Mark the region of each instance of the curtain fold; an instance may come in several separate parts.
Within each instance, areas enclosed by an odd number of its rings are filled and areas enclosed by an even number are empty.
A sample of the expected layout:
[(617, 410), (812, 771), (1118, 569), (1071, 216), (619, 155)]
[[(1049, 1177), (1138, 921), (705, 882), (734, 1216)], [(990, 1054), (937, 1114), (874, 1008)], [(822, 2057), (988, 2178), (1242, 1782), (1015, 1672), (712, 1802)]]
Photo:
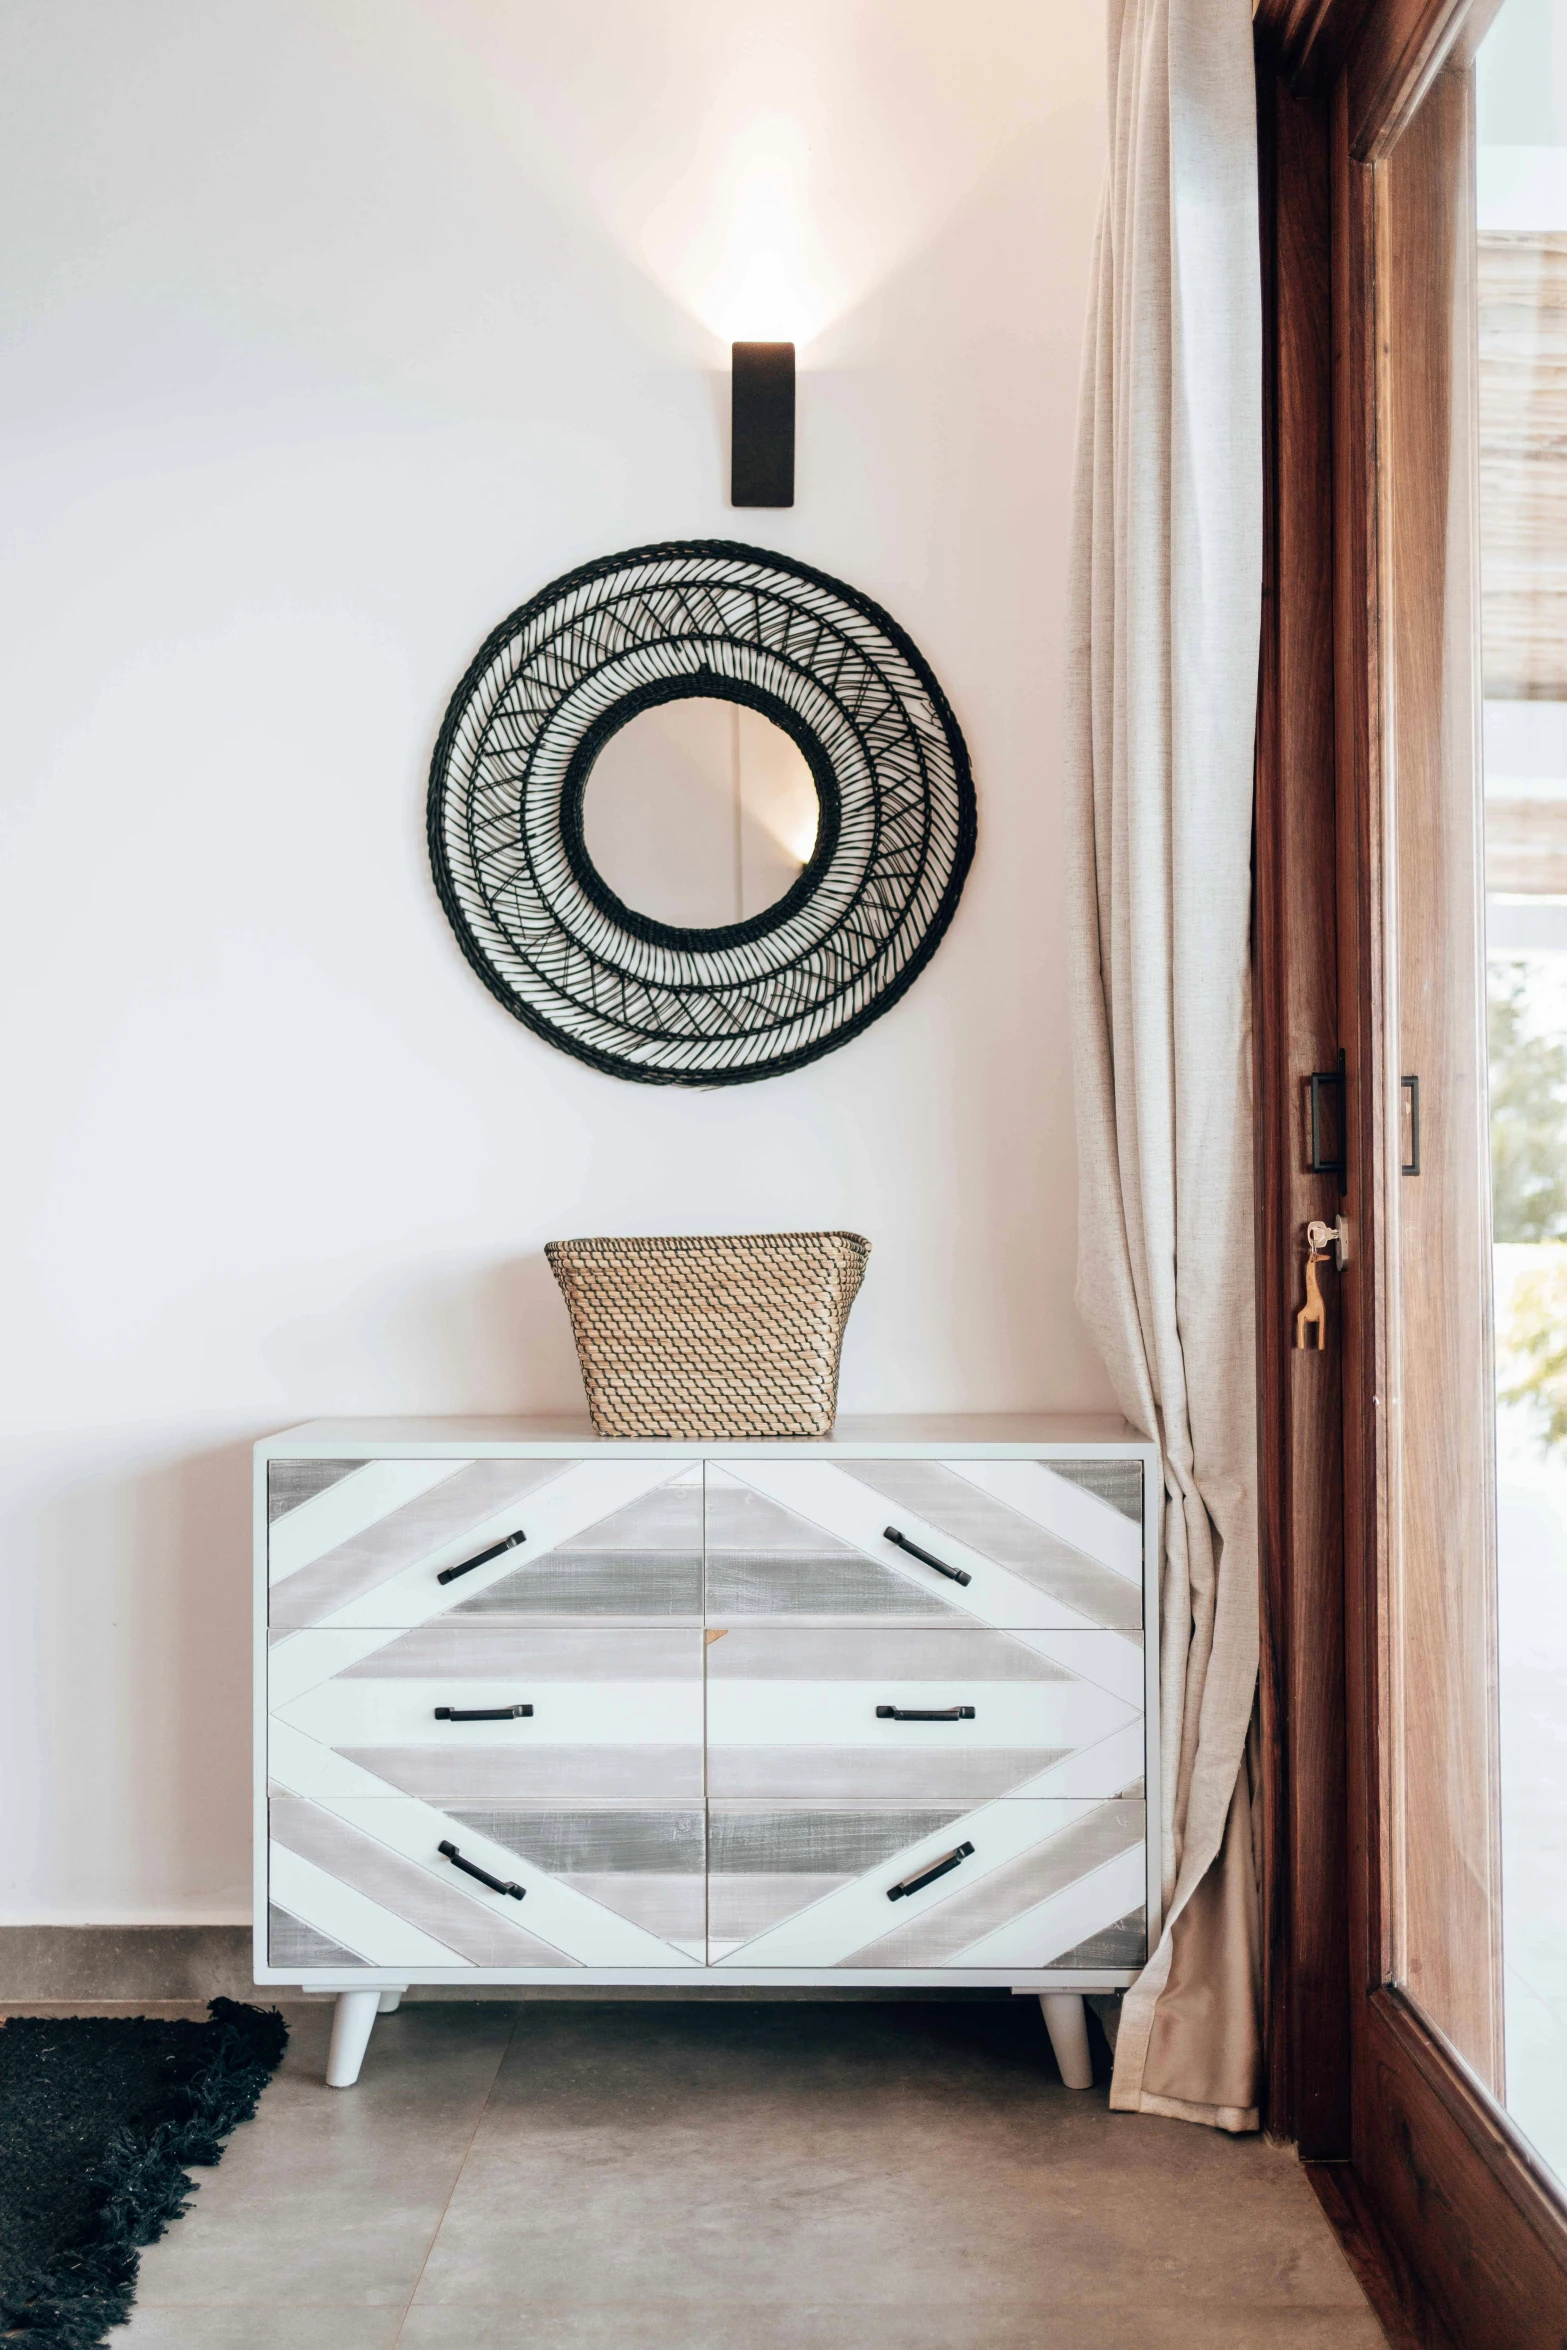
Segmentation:
[(1262, 571), (1261, 317), (1255, 110), (1250, 0), (1111, 0), (1108, 33), (1110, 147), (1083, 370), (1072, 522), (1067, 699), (1068, 915), (1080, 1176), (1078, 1301), (1127, 1418), (1160, 1443), (1164, 1474), (1161, 1631), (1161, 1850), (1165, 1929), (1120, 2014), (1111, 2105), (1255, 2129), (1260, 2057), (1258, 1924), (1245, 1753), (1258, 1661), (1250, 974), (1252, 780)]

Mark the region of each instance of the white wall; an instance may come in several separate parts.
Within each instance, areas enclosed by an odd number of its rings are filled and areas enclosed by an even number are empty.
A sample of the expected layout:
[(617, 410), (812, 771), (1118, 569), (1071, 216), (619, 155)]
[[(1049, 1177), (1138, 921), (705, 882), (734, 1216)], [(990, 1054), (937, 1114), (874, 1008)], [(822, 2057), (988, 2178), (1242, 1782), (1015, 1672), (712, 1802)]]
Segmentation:
[[(0, 918), (9, 1138), (0, 1154), (9, 1371), (4, 1474), (0, 1916), (19, 1921), (237, 1918), (248, 1867), (247, 1445), (319, 1412), (499, 1412), (580, 1401), (566, 1321), (539, 1251), (552, 1235), (849, 1225), (876, 1244), (845, 1352), (846, 1409), (1101, 1407), (1109, 1390), (1073, 1311), (1074, 1156), (1060, 933), (1058, 731), (1065, 519), (1079, 342), (1100, 161), (1101, 9), (1069, 0), (115, 0), (11, 0), (0, 20), (4, 755)], [(706, 1095), (644, 1089), (592, 1074), (515, 1025), (471, 976), (436, 905), (422, 847), (424, 775), (445, 698), (487, 629), (571, 564), (662, 536), (733, 533), (802, 555), (885, 601), (931, 659), (969, 735), (981, 808), (979, 856), (949, 939), (907, 999), (857, 1043), (790, 1078)], [(738, 516), (725, 505), (726, 344), (744, 333), (800, 340), (799, 504)]]

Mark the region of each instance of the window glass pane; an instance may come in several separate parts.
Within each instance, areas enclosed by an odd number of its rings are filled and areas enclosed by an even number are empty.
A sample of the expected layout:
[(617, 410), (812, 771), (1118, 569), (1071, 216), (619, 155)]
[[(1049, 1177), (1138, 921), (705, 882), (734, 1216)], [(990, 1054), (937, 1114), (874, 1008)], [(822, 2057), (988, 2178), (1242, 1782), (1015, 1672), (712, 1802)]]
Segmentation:
[(1386, 1278), (1382, 1402), (1387, 1541), (1385, 1926), (1388, 1970), (1486, 2085), (1499, 2094), (1504, 2078), (1500, 1831), (1497, 1760), (1494, 1455), (1481, 791), (1474, 77), (1468, 69), (1442, 71), (1377, 177), (1380, 509), (1378, 534), (1382, 623), (1385, 983), (1379, 1183)]
[(1567, 7), (1562, 0), (1506, 0), (1476, 59), (1476, 170), (1485, 861), (1497, 1408), (1497, 1643), (1506, 2102), (1519, 2125), (1558, 2172), (1567, 2176)]

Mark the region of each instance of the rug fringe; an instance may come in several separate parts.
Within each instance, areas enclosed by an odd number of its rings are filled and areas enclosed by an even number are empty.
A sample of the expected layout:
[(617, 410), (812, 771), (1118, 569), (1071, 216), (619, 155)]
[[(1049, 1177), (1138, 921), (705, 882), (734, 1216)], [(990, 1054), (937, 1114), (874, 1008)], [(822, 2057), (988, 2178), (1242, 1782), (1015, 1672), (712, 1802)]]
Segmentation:
[(186, 2166), (215, 2166), (232, 2129), (253, 2116), (261, 2093), (281, 2059), (289, 2034), (281, 2014), (219, 1997), (209, 2003), (209, 2021), (220, 2029), (209, 2063), (197, 2077), (168, 2093), (161, 2106), (114, 2133), (93, 2180), (96, 2209), (90, 2229), (49, 2274), (34, 2276), (22, 2290), (0, 2303), (0, 2340), (24, 2342), (29, 2350), (103, 2350), (107, 2329), (125, 2322), (132, 2306), (141, 2246), (159, 2239), (196, 2191)]

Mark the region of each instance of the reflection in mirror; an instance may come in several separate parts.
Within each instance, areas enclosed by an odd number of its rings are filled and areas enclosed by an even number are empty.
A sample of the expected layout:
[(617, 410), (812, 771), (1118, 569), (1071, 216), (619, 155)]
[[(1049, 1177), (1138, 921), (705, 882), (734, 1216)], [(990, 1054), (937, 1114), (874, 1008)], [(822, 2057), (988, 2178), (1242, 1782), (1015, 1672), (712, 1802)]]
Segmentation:
[(624, 905), (656, 921), (684, 929), (718, 928), (762, 914), (791, 888), (815, 849), (820, 809), (811, 769), (791, 736), (760, 712), (727, 700), (703, 697), (671, 701), (641, 712), (609, 739), (592, 767), (583, 798), (583, 830), (587, 856)]

